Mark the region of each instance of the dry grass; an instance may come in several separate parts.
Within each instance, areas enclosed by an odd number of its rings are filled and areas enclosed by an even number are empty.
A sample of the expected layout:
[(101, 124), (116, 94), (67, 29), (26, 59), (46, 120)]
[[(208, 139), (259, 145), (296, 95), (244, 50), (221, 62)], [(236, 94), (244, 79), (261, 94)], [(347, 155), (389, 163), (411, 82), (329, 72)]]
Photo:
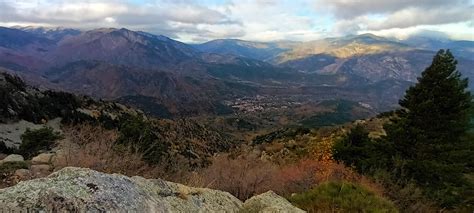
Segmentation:
[(229, 192), (240, 199), (245, 200), (256, 194), (259, 194), (267, 191), (273, 189), (278, 170), (278, 167), (270, 162), (264, 161), (256, 157), (246, 156), (241, 156), (234, 158), (232, 158), (227, 155), (222, 155), (214, 158), (213, 163), (208, 167), (197, 172), (191, 174), (185, 184), (197, 187), (205, 187), (217, 189)]
[(160, 172), (158, 168), (150, 166), (143, 161), (140, 154), (132, 152), (127, 148), (114, 145), (118, 135), (117, 130), (108, 130), (101, 127), (89, 125), (79, 125), (81, 126), (68, 127), (64, 128), (64, 134), (66, 139), (61, 141), (59, 147), (62, 152), (57, 158), (54, 163), (54, 167), (58, 169), (69, 166), (88, 168), (107, 173), (121, 173), (129, 176), (138, 175), (146, 177), (154, 177), (159, 176)]
[(334, 142), (340, 134), (340, 130), (329, 129), (308, 135), (298, 136), (294, 138), (294, 144), (304, 147), (308, 152), (303, 156), (299, 157), (289, 153), (281, 156), (282, 151), (289, 142), (284, 139), (280, 139), (267, 144), (262, 145), (261, 150), (265, 151), (266, 156), (254, 152), (255, 148), (242, 146), (239, 152), (234, 155), (221, 155), (214, 158), (211, 165), (206, 168), (190, 174), (184, 182), (188, 185), (199, 187), (207, 187), (229, 192), (240, 199), (245, 200), (250, 197), (267, 191), (272, 190), (283, 196), (289, 196), (294, 193), (300, 193), (311, 189), (316, 186), (329, 181), (343, 181), (355, 183), (361, 185), (371, 191), (380, 196), (384, 196), (384, 187), (357, 173), (350, 168), (336, 162), (332, 156), (332, 149)]
[[(257, 154), (249, 154), (249, 152), (241, 152), (239, 156), (221, 155), (213, 157), (212, 164), (206, 168), (200, 169), (194, 172), (189, 172), (189, 168), (182, 168), (178, 158), (164, 164), (174, 169), (166, 171), (160, 166), (151, 166), (145, 163), (140, 154), (134, 153), (127, 148), (114, 145), (118, 135), (117, 130), (109, 130), (95, 126), (83, 125), (82, 126), (68, 127), (64, 128), (64, 133), (66, 140), (61, 141), (60, 148), (63, 153), (55, 162), (55, 167), (60, 168), (68, 166), (84, 167), (107, 173), (119, 173), (131, 176), (137, 175), (149, 178), (161, 178), (195, 187), (212, 188), (229, 192), (241, 200), (245, 200), (257, 194), (272, 190), (281, 195), (289, 196), (293, 193), (303, 192), (327, 181), (347, 181), (357, 183), (365, 187), (379, 195), (383, 195), (383, 188), (348, 168), (332, 160), (331, 151), (331, 141), (329, 137), (313, 143), (315, 149), (308, 157), (289, 164), (279, 165), (268, 160), (263, 159)], [(183, 193), (180, 197), (186, 200), (187, 194)], [(277, 149), (280, 143), (271, 148)]]
[(384, 190), (382, 186), (372, 181), (364, 176), (360, 175), (351, 169), (333, 161), (323, 161), (311, 159), (305, 159), (290, 165), (285, 166), (280, 169), (279, 176), (282, 178), (279, 190), (280, 194), (287, 195), (294, 193), (303, 192), (312, 188), (317, 185), (330, 181), (337, 181), (335, 182), (345, 181), (359, 184), (381, 196), (384, 194)]
[(330, 181), (345, 181), (359, 184), (378, 195), (383, 197), (384, 191), (382, 186), (353, 171), (353, 170), (331, 160), (325, 161), (310, 159), (304, 159), (291, 164), (281, 166), (269, 161), (263, 160), (258, 157), (247, 154), (236, 157), (232, 157), (228, 155), (222, 155), (215, 157), (212, 164), (206, 168), (189, 174), (184, 182), (188, 186), (212, 188), (229, 192), (241, 200), (245, 200), (255, 195), (271, 190), (283, 196), (289, 196), (294, 193), (300, 193), (308, 190), (322, 183)]

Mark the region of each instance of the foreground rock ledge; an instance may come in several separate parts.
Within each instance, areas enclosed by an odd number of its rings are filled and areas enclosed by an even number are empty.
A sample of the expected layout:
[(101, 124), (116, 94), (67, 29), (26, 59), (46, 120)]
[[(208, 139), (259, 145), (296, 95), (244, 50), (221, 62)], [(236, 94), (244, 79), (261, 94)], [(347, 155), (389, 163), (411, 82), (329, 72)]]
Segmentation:
[(257, 196), (253, 199), (249, 199), (250, 205), (244, 204), (229, 193), (221, 191), (202, 188), (194, 188), (158, 179), (147, 179), (140, 177), (131, 177), (115, 174), (107, 174), (84, 168), (67, 167), (44, 178), (21, 182), (14, 186), (0, 190), (0, 212), (23, 211), (27, 210), (31, 212), (118, 212), (304, 212), (293, 206), (283, 198), (271, 192)]

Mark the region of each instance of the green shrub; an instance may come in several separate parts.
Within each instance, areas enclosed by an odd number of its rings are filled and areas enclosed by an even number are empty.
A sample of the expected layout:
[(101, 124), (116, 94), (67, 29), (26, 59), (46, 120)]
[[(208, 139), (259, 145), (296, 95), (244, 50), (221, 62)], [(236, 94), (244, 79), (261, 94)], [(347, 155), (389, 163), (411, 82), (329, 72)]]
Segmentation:
[(315, 115), (305, 119), (299, 122), (305, 127), (308, 128), (315, 128), (331, 126), (339, 125), (359, 119), (365, 118), (371, 114), (364, 112), (356, 112), (360, 107), (358, 103), (350, 101), (344, 100), (333, 100), (331, 101), (324, 101), (319, 105), (328, 108), (335, 108), (335, 110), (331, 112), (327, 112), (319, 113)]
[(364, 171), (367, 166), (374, 166), (369, 163), (364, 161), (369, 158), (370, 153), (368, 152), (371, 141), (369, 137), (369, 133), (361, 125), (357, 125), (349, 131), (350, 132), (343, 137), (334, 144), (333, 151), (333, 157), (338, 161), (343, 161), (346, 165), (350, 166), (354, 166), (359, 172)]
[(301, 127), (292, 127), (288, 128), (282, 129), (262, 135), (257, 136), (252, 140), (252, 144), (257, 145), (257, 144), (270, 143), (278, 139), (283, 139), (287, 138), (288, 139), (292, 139), (299, 135), (302, 135), (310, 133), (310, 129)]
[(5, 143), (2, 141), (0, 141), (0, 153), (7, 154), (11, 154), (15, 152), (15, 149), (13, 148), (7, 147)]
[(306, 192), (292, 196), (289, 200), (298, 207), (309, 212), (398, 212), (393, 203), (356, 184), (345, 182), (328, 182), (318, 186), (315, 188)]
[(359, 172), (366, 174), (370, 174), (378, 168), (386, 168), (390, 159), (388, 152), (390, 152), (390, 145), (381, 140), (372, 140), (369, 136), (369, 132), (360, 125), (356, 125), (351, 131), (335, 143), (333, 149), (333, 155), (334, 159), (345, 164), (345, 165), (354, 167)]
[(151, 123), (140, 116), (132, 116), (124, 119), (119, 129), (120, 134), (117, 140), (116, 144), (132, 148), (132, 151), (137, 152), (143, 154), (143, 159), (147, 162), (151, 164), (158, 164), (166, 154), (168, 148), (167, 144), (160, 140)]
[(27, 129), (24, 134), (21, 135), (22, 142), (19, 148), (19, 153), (28, 159), (38, 154), (42, 150), (47, 150), (51, 149), (54, 145), (56, 141), (62, 138), (61, 134), (59, 132), (55, 132), (51, 127), (45, 127), (35, 130)]
[(12, 173), (18, 169), (28, 169), (28, 165), (26, 162), (22, 161), (20, 162), (6, 162), (2, 164), (0, 164), (0, 173), (1, 175), (6, 174)]
[(396, 205), (398, 209), (403, 209), (404, 212), (437, 212), (440, 208), (436, 204), (436, 203), (428, 199), (423, 193), (423, 189), (418, 186), (413, 180), (403, 180), (394, 178), (392, 173), (384, 169), (379, 169), (373, 172), (372, 176), (375, 182), (382, 183), (384, 188), (384, 194), (392, 200)]

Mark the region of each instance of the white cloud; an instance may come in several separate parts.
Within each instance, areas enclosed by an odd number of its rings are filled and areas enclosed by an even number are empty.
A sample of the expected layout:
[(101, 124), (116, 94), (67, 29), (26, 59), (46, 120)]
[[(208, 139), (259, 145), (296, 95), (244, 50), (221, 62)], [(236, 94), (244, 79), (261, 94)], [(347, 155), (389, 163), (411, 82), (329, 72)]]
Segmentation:
[(54, 2), (41, 3), (39, 0), (35, 5), (31, 0), (29, 4), (25, 1), (19, 1), (10, 4), (4, 3), (3, 4), (0, 10), (3, 13), (8, 13), (9, 17), (1, 16), (2, 21), (25, 21), (41, 23), (61, 24), (78, 23), (84, 23), (95, 22), (102, 19), (125, 13), (129, 10), (126, 5), (117, 3), (97, 2), (83, 2), (79, 3), (63, 2)]
[(109, 23), (114, 23), (117, 21), (112, 17), (106, 17), (104, 20)]
[(318, 28), (319, 20), (311, 16), (298, 14), (301, 10), (309, 5), (306, 1), (276, 0), (260, 0), (256, 1), (250, 0), (234, 0), (232, 3), (220, 8), (221, 13), (226, 11), (232, 17), (241, 21), (247, 34), (241, 38), (249, 40), (265, 41), (282, 40), (311, 40), (320, 38), (324, 36), (324, 29)]

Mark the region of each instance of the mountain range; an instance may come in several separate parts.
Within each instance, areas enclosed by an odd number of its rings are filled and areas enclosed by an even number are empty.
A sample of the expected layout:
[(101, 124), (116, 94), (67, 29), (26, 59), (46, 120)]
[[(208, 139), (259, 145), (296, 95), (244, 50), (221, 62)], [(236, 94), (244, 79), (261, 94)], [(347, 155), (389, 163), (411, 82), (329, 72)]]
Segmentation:
[(317, 40), (306, 42), (283, 41), (279, 42), (255, 42), (232, 39), (213, 40), (202, 44), (187, 44), (164, 36), (125, 29), (104, 28), (85, 31), (65, 28), (46, 28), (24, 27), (8, 28), (0, 27), (0, 66), (9, 72), (18, 74), (34, 85), (40, 85), (45, 88), (63, 90), (92, 96), (96, 98), (115, 99), (125, 103), (137, 106), (149, 113), (165, 117), (183, 116), (203, 114), (228, 113), (236, 110), (224, 103), (243, 97), (271, 96), (284, 103), (286, 99), (278, 97), (298, 96), (303, 95), (310, 102), (332, 99), (344, 99), (363, 103), (376, 111), (390, 109), (397, 106), (397, 101), (408, 86), (416, 82), (418, 76), (430, 62), (438, 48), (451, 48), (458, 60), (458, 69), (467, 77), (474, 78), (474, 42), (468, 41), (437, 40), (425, 37), (414, 37), (404, 40), (399, 40), (367, 34)]

